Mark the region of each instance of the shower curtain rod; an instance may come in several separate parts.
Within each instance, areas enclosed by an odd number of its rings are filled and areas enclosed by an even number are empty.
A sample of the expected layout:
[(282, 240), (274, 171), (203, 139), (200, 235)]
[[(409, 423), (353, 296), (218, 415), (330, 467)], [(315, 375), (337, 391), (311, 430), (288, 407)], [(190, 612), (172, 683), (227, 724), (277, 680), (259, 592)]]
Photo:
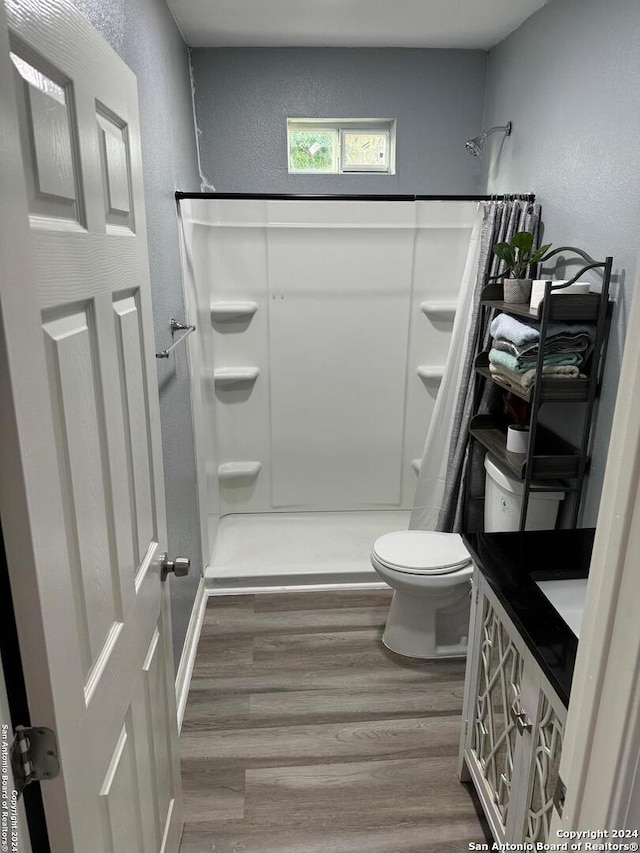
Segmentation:
[(251, 193), (207, 192), (191, 192), (175, 191), (175, 200), (188, 199), (283, 200), (342, 201), (403, 201), (407, 202), (416, 201), (501, 201), (518, 200), (535, 202), (535, 193), (479, 195), (409, 195), (325, 194), (285, 194)]

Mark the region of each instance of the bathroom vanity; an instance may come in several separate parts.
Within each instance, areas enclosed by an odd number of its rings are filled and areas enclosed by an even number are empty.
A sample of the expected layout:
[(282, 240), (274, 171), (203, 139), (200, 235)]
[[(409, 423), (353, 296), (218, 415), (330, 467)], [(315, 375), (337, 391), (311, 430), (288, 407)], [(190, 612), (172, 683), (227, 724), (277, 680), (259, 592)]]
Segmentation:
[(474, 561), (473, 587), (459, 766), (460, 780), (473, 781), (496, 842), (547, 842), (554, 801), (563, 797), (557, 785), (563, 734), (578, 643), (579, 626), (595, 530), (591, 529), (510, 533), (478, 533), (463, 536)]

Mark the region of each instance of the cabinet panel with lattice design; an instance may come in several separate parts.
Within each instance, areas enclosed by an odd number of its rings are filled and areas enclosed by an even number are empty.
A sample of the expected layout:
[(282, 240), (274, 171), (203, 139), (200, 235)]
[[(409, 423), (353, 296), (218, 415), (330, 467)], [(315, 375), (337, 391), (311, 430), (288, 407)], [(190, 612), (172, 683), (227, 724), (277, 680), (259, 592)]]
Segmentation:
[(508, 712), (512, 703), (519, 700), (522, 681), (523, 659), (490, 602), (485, 597), (483, 609), (478, 692), (474, 717), (472, 749), (484, 779), (493, 794), (494, 802), (501, 824), (505, 828), (512, 787), (514, 754), (517, 744), (517, 732)]
[(523, 841), (534, 843), (548, 843), (553, 807), (553, 799), (558, 777), (566, 715), (566, 711), (553, 692), (543, 682), (538, 691), (539, 700), (537, 717), (532, 731), (533, 739), (530, 770), (528, 776), (529, 783), (527, 791)]
[(475, 599), (471, 617), (471, 647), (468, 660), (460, 770), (461, 778), (473, 780), (492, 832), (497, 842), (547, 842), (562, 744), (562, 737), (566, 710), (550, 686), (536, 661), (482, 575), (477, 570), (474, 577)]

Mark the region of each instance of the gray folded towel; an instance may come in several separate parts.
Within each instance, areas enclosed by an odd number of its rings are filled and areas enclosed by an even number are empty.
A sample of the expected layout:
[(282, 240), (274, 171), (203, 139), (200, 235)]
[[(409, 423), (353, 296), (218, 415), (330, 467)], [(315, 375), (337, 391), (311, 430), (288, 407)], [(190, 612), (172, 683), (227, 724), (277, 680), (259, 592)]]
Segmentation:
[[(589, 336), (582, 334), (575, 335), (558, 335), (546, 340), (544, 348), (545, 355), (569, 353), (582, 353), (585, 360), (590, 353), (593, 346), (593, 341)], [(517, 345), (510, 341), (502, 339), (494, 339), (493, 344), (494, 348), (504, 351), (518, 358), (536, 358), (540, 347), (538, 342), (524, 345)]]

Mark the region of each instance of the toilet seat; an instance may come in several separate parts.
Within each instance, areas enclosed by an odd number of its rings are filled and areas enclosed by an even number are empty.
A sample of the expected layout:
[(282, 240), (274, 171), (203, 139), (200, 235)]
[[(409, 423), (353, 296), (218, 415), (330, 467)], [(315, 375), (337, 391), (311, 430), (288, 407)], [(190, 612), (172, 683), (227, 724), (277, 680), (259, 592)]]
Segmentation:
[(459, 534), (412, 530), (405, 530), (383, 535), (374, 543), (373, 556), (384, 567), (401, 573), (426, 576), (431, 575), (451, 574), (469, 565), (471, 558)]

